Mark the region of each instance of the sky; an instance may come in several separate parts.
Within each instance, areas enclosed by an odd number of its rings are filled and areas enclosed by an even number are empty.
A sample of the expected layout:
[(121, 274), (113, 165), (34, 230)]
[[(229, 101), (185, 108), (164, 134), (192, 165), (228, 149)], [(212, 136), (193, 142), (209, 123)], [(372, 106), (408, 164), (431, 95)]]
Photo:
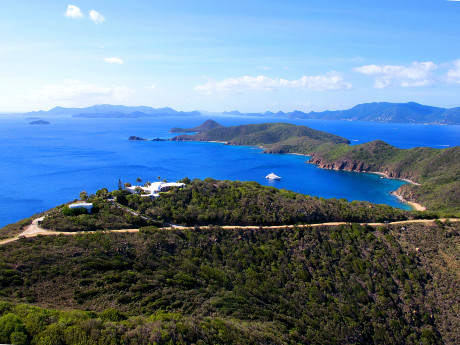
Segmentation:
[(0, 0), (0, 112), (16, 112), (51, 109), (56, 106), (83, 107), (99, 104), (145, 105), (157, 108), (165, 106), (184, 111), (199, 110), (215, 112), (238, 110), (245, 112), (284, 111), (314, 111), (348, 109), (359, 103), (376, 102), (414, 102), (447, 108), (460, 106), (460, 1), (432, 0), (348, 0), (235, 0), (231, 1), (183, 0), (99, 0), (43, 1)]

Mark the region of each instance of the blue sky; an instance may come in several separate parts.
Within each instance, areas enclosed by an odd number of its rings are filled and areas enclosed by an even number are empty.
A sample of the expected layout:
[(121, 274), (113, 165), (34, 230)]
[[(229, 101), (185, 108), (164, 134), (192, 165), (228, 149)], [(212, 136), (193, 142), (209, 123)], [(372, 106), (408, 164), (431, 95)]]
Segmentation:
[(3, 0), (0, 5), (0, 112), (46, 109), (56, 106), (81, 107), (104, 103), (161, 107), (168, 106), (180, 110), (224, 111), (237, 109), (241, 111), (275, 111), (345, 109), (360, 103), (378, 101), (401, 102), (413, 101), (425, 104), (446, 107), (460, 106), (460, 1), (430, 0), (376, 1), (310, 0), (182, 1), (99, 0), (95, 1), (44, 1)]

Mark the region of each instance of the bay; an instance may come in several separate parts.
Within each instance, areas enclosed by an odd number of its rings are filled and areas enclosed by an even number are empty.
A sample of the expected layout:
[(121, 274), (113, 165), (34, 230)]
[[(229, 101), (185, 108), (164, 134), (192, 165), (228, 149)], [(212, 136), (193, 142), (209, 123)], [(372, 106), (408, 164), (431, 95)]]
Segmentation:
[[(380, 179), (378, 175), (325, 170), (306, 163), (307, 157), (295, 155), (274, 155), (262, 154), (259, 148), (230, 146), (214, 143), (174, 142), (165, 141), (131, 142), (126, 139), (132, 135), (148, 138), (169, 138), (174, 135), (168, 132), (173, 127), (192, 127), (200, 124), (208, 118), (212, 118), (226, 126), (242, 124), (269, 122), (287, 122), (305, 125), (346, 137), (354, 144), (380, 139), (401, 148), (424, 146), (439, 148), (460, 145), (460, 126), (437, 126), (335, 121), (303, 120), (275, 118), (221, 116), (215, 114), (211, 116), (120, 119), (46, 118), (51, 125), (29, 125), (30, 120), (17, 116), (0, 116), (0, 182), (2, 186), (0, 197), (0, 227), (77, 198), (82, 190), (93, 193), (102, 188), (117, 189), (118, 180), (134, 183), (138, 176), (145, 181), (155, 181), (158, 176), (169, 181), (174, 181), (185, 177), (225, 179), (257, 182), (310, 195), (328, 198), (345, 198), (349, 200), (362, 200), (410, 209), (388, 193), (405, 183), (398, 180)], [(281, 181), (270, 181), (264, 178), (271, 171), (282, 177)]]

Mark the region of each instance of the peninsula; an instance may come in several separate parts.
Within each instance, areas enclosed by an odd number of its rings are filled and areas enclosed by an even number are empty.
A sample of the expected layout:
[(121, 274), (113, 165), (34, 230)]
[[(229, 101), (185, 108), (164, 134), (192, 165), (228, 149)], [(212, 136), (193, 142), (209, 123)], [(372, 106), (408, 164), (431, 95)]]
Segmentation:
[(443, 212), (447, 214), (460, 214), (460, 147), (440, 149), (421, 147), (410, 149), (400, 149), (379, 140), (363, 144), (352, 146), (347, 139), (325, 132), (315, 130), (307, 127), (284, 123), (265, 123), (219, 128), (192, 135), (183, 134), (172, 138), (173, 141), (213, 141), (224, 142), (230, 145), (249, 145), (262, 147), (265, 153), (293, 153), (306, 155), (311, 157), (308, 162), (319, 166), (320, 168), (361, 172), (373, 172), (380, 173), (389, 178), (396, 178), (409, 180), (412, 184), (402, 186), (394, 193), (407, 201), (421, 204), (430, 210)]

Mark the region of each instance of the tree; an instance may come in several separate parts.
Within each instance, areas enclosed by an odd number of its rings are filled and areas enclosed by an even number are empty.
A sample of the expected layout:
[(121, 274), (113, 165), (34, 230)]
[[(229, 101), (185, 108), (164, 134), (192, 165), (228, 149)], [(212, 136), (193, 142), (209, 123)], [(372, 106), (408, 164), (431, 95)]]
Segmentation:
[(87, 201), (88, 199), (88, 195), (86, 191), (81, 191), (83, 192), (80, 192), (79, 196), (80, 200)]
[(96, 193), (96, 197), (97, 196), (104, 199), (107, 198), (109, 193), (108, 194), (108, 189), (106, 188), (102, 188), (102, 189), (97, 191)]
[(118, 184), (118, 190), (122, 190), (123, 188), (123, 184), (121, 180), (122, 179), (119, 179)]
[(144, 185), (144, 187), (149, 187), (151, 184), (151, 182), (147, 181), (146, 181)]
[(135, 190), (134, 190), (136, 194), (142, 194), (143, 191), (141, 187), (137, 186), (136, 186)]
[(23, 324), (22, 319), (18, 316), (17, 316), (12, 313), (8, 313), (0, 318), (0, 343), (12, 343), (11, 335), (15, 334), (14, 338), (16, 339), (22, 336), (19, 333), (25, 334), (25, 328)]
[(161, 176), (157, 176), (158, 181), (161, 181)]
[(139, 177), (137, 177), (136, 182), (140, 183), (141, 181), (142, 183), (142, 179)]

